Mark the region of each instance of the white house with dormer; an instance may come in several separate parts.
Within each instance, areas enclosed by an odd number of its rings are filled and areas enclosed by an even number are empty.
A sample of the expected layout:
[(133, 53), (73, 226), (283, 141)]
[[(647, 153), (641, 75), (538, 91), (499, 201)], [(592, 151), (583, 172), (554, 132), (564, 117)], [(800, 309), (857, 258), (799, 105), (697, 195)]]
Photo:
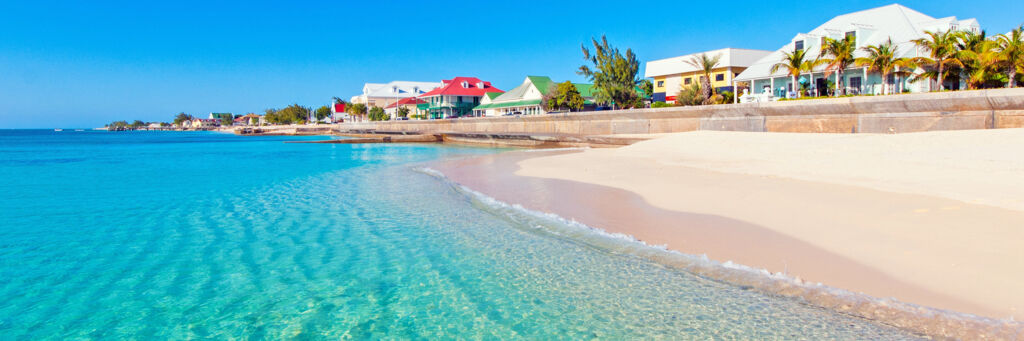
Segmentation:
[[(774, 73), (769, 72), (773, 65), (782, 62), (784, 52), (805, 49), (809, 60), (818, 58), (824, 38), (840, 39), (851, 35), (856, 43), (855, 57), (867, 56), (861, 48), (871, 45), (879, 45), (891, 38), (897, 49), (897, 57), (928, 57), (928, 53), (918, 48), (912, 41), (926, 36), (925, 31), (969, 31), (980, 32), (980, 27), (976, 19), (958, 19), (954, 17), (935, 18), (898, 4), (891, 5), (840, 15), (806, 33), (798, 33), (783, 47), (752, 64), (735, 78), (735, 82), (752, 82), (751, 91), (768, 98), (783, 98), (793, 96), (795, 90), (805, 89), (813, 95), (825, 95), (836, 81), (836, 73), (826, 76), (824, 66), (820, 66), (812, 72), (800, 76), (795, 85), (782, 68)], [(880, 74), (869, 72), (866, 67), (851, 66), (843, 72), (843, 92), (850, 94), (882, 94), (882, 82)], [(936, 82), (909, 82), (907, 77), (891, 77), (889, 84), (896, 84), (894, 92), (924, 92), (939, 88)], [(947, 81), (946, 89), (957, 89), (963, 86), (962, 81)], [(918, 68), (914, 73), (924, 72)]]
[(417, 97), (443, 85), (439, 82), (423, 82), (401, 81), (393, 81), (385, 84), (379, 83), (368, 83), (364, 84), (361, 94), (351, 98), (351, 104), (360, 103), (364, 104), (368, 107), (376, 107), (385, 108), (404, 98)]

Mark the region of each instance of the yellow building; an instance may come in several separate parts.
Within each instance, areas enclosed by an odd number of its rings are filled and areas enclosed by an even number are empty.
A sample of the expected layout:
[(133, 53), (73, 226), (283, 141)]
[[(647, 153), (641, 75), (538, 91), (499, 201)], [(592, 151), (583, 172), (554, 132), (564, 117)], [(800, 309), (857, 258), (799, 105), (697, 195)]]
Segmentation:
[[(653, 101), (674, 102), (676, 96), (684, 87), (702, 83), (704, 75), (698, 68), (687, 62), (702, 53), (692, 54), (647, 62), (645, 66), (645, 77), (654, 79)], [(719, 61), (711, 74), (711, 86), (719, 92), (726, 91), (733, 91), (733, 81), (738, 74), (757, 61), (773, 51), (726, 48), (712, 51), (702, 52), (711, 57), (719, 56)]]

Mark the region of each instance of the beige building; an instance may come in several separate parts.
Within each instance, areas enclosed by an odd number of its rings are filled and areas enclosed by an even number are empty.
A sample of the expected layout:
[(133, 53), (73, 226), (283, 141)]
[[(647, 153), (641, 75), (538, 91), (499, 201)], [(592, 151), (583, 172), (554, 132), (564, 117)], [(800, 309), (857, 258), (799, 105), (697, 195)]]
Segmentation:
[[(695, 66), (687, 62), (702, 53), (696, 53), (687, 55), (646, 62), (645, 73), (645, 78), (652, 78), (654, 87), (652, 101), (674, 102), (677, 94), (685, 87), (701, 83), (704, 76), (702, 72)], [(711, 85), (717, 92), (728, 91), (734, 91), (733, 84), (735, 77), (760, 59), (772, 53), (771, 51), (729, 48), (702, 52), (709, 56), (720, 56), (718, 66), (711, 72)]]

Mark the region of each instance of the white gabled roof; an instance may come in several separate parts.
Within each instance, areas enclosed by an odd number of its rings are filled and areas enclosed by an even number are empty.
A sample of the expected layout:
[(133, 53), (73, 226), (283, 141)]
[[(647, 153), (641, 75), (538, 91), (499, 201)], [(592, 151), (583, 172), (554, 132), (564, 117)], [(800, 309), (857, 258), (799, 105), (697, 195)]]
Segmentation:
[(430, 91), (441, 86), (441, 82), (424, 82), (402, 81), (393, 81), (385, 84), (375, 83), (366, 83), (363, 88), (362, 96), (367, 97), (395, 97), (399, 98), (414, 97)]
[[(645, 66), (645, 78), (649, 78), (698, 71), (697, 68), (687, 62), (694, 56), (701, 54), (695, 53), (687, 55), (657, 60), (647, 62)], [(710, 56), (721, 55), (717, 68), (736, 67), (746, 67), (752, 64), (758, 60), (771, 53), (772, 51), (728, 48), (702, 52)]]
[[(937, 19), (898, 4), (890, 5), (837, 16), (807, 33), (799, 33), (788, 43), (778, 50), (760, 59), (736, 77), (737, 82), (770, 77), (771, 66), (783, 60), (783, 52), (793, 51), (795, 41), (803, 40), (808, 54), (808, 58), (816, 58), (820, 49), (820, 41), (822, 37), (840, 38), (847, 32), (856, 31), (858, 50), (854, 53), (857, 58), (865, 53), (858, 48), (870, 45), (878, 45), (891, 38), (897, 46), (900, 58), (917, 56), (917, 50), (911, 41), (925, 36), (923, 31), (944, 31), (955, 27), (959, 30), (980, 29), (976, 19), (957, 20), (955, 16)], [(782, 76), (784, 72), (780, 70), (773, 76)]]

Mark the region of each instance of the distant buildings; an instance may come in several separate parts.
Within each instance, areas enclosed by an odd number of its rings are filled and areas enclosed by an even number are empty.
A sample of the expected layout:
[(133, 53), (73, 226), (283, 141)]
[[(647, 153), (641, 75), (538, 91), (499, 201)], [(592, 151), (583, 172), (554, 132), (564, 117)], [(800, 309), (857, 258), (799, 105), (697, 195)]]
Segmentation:
[(234, 125), (249, 126), (256, 126), (265, 124), (265, 120), (263, 116), (254, 114), (247, 114), (234, 119)]
[[(685, 87), (695, 84), (701, 84), (703, 77), (703, 72), (688, 62), (701, 53), (695, 53), (687, 55), (646, 62), (645, 78), (653, 78), (653, 95), (651, 100), (655, 102), (659, 101), (673, 103), (677, 94)], [(718, 66), (711, 72), (711, 85), (717, 92), (730, 91), (734, 92), (733, 81), (735, 77), (757, 61), (772, 53), (771, 51), (729, 48), (703, 52), (710, 57), (719, 56)]]
[(402, 99), (412, 97), (416, 97), (441, 86), (441, 83), (431, 82), (394, 81), (385, 84), (373, 83), (365, 83), (361, 94), (351, 98), (351, 104), (361, 103), (369, 107), (377, 107), (384, 108)]
[[(548, 113), (542, 105), (542, 99), (558, 85), (547, 76), (527, 76), (520, 85), (504, 93), (488, 93), (478, 106), (473, 108), (474, 116), (496, 116), (520, 114), (527, 115)], [(583, 104), (593, 107), (592, 96), (592, 85), (588, 84), (574, 84), (586, 102)]]
[[(860, 49), (869, 45), (878, 45), (891, 38), (898, 49), (896, 57), (928, 57), (927, 53), (916, 47), (912, 40), (926, 37), (924, 31), (981, 31), (976, 19), (958, 20), (955, 16), (937, 19), (897, 4), (881, 7), (840, 15), (805, 33), (799, 33), (778, 50), (758, 60), (735, 78), (739, 82), (753, 83), (753, 91), (777, 98), (790, 96), (796, 89), (806, 89), (814, 95), (825, 95), (837, 81), (835, 72), (826, 77), (823, 65), (798, 78), (797, 84), (792, 84), (792, 78), (781, 71), (770, 73), (771, 66), (782, 61), (783, 53), (798, 50), (807, 50), (809, 60), (819, 57), (824, 38), (841, 39), (849, 35), (856, 43), (855, 57), (863, 57), (866, 53)], [(843, 72), (843, 91), (848, 94), (881, 93), (882, 80), (880, 74), (868, 72), (867, 68), (852, 66)], [(897, 84), (895, 92), (923, 92), (939, 88), (936, 82), (910, 83), (906, 77), (896, 77), (890, 82)], [(958, 80), (947, 81), (947, 89), (959, 89), (962, 83)], [(913, 73), (924, 72), (919, 69)]]
[(208, 117), (208, 119), (212, 119), (216, 120), (221, 121), (225, 119), (233, 120), (234, 118), (232, 113), (210, 113)]
[(433, 119), (442, 118), (452, 118), (474, 115), (473, 109), (479, 105), (482, 97), (489, 93), (504, 92), (492, 86), (490, 82), (486, 82), (474, 77), (456, 77), (449, 80), (444, 80), (440, 87), (421, 95), (420, 98), (426, 101), (428, 105), (427, 109), (429, 118)]
[(197, 129), (206, 128), (211, 128), (220, 126), (221, 119), (212, 119), (214, 118), (206, 119), (194, 118), (188, 124), (187, 128)]
[(351, 120), (351, 115), (345, 111), (347, 108), (345, 103), (332, 103), (330, 107), (331, 109), (331, 118), (333, 122), (346, 122)]
[(400, 108), (406, 108), (408, 111), (408, 117), (426, 117), (427, 113), (427, 103), (425, 100), (414, 97), (405, 98), (391, 104), (384, 108), (386, 114), (392, 119), (398, 118), (398, 112)]

